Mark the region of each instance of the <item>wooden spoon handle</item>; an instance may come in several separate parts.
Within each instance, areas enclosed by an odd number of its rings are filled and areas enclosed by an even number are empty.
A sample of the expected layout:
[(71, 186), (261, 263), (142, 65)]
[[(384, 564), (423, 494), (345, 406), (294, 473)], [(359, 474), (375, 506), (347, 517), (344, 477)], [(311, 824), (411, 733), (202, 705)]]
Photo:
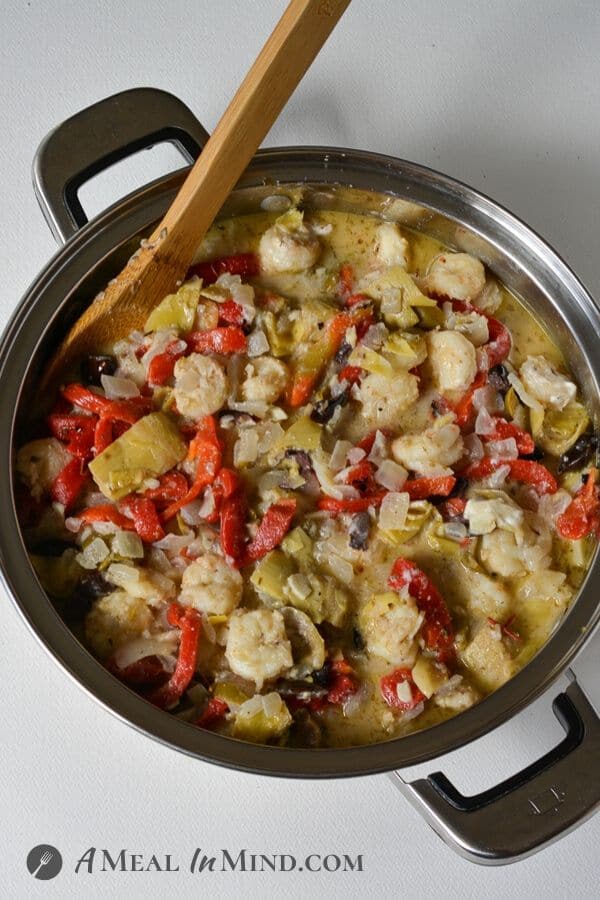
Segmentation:
[(154, 239), (167, 228), (168, 242), (177, 244), (176, 254), (191, 259), (201, 238), (212, 223), (220, 208), (329, 35), (351, 0), (291, 0), (287, 8), (222, 117), (160, 225), (155, 232)]

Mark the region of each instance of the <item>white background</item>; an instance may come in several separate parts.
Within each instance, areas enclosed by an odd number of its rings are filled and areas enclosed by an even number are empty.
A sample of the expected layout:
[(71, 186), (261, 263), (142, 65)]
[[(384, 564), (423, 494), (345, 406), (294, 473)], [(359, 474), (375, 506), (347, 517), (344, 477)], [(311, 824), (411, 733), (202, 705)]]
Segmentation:
[[(0, 895), (8, 897), (214, 897), (461, 897), (591, 897), (597, 889), (600, 816), (538, 856), (509, 868), (483, 869), (464, 862), (445, 848), (384, 776), (325, 783), (261, 779), (204, 765), (148, 741), (100, 710), (49, 660), (2, 594), (4, 615), (0, 638), (0, 697), (4, 756), (0, 769)], [(500, 0), (431, 0), (419, 3), (356, 0), (269, 136), (267, 144), (319, 143), (371, 149), (416, 160), (470, 183), (506, 205), (546, 236), (600, 298), (600, 119), (600, 8), (595, 0)], [(183, 98), (210, 131), (285, 4), (280, 0), (143, 0), (76, 0), (2, 0), (1, 58), (3, 127), (0, 148), (2, 239), (1, 317), (4, 322), (27, 285), (55, 250), (30, 187), (30, 164), (36, 146), (47, 131), (70, 114), (112, 92), (144, 84), (165, 88)], [(443, 766), (466, 792), (482, 789), (548, 749), (561, 737), (546, 700)], [(183, 870), (196, 846), (275, 852), (364, 854), (364, 874), (216, 874), (193, 877)], [(174, 854), (183, 866), (180, 874), (73, 875), (74, 860), (90, 846)], [(92, 212), (175, 163), (174, 152), (146, 153), (83, 192)], [(66, 867), (53, 882), (34, 882), (24, 870), (28, 849), (45, 841), (62, 849)], [(599, 641), (597, 637), (575, 667), (599, 708)]]

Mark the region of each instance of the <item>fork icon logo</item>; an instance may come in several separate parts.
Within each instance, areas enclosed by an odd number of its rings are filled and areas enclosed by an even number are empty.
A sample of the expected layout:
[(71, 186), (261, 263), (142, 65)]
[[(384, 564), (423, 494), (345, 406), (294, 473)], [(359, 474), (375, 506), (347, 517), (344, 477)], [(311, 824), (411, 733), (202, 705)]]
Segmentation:
[(49, 880), (58, 875), (62, 867), (62, 857), (59, 851), (51, 845), (42, 844), (33, 848), (28, 854), (26, 863), (28, 870), (33, 877), (39, 880)]

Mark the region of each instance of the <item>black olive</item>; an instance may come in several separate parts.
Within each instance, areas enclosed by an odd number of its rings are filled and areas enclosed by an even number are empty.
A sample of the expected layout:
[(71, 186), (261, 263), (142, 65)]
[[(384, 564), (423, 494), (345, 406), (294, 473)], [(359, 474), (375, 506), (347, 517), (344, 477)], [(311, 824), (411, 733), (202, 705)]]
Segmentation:
[(352, 549), (363, 550), (367, 548), (369, 535), (371, 527), (371, 521), (368, 511), (363, 511), (353, 516), (349, 529), (349, 542)]
[(598, 449), (600, 441), (598, 435), (591, 433), (586, 433), (577, 439), (573, 445), (560, 457), (557, 470), (559, 474), (580, 468), (587, 464)]
[(509, 375), (508, 369), (502, 364), (498, 364), (490, 369), (488, 376), (489, 383), (498, 391), (504, 395), (510, 388)]
[(104, 595), (111, 593), (114, 588), (103, 576), (100, 572), (93, 571), (84, 574), (80, 577), (73, 594), (72, 598), (65, 603), (63, 617), (70, 625), (81, 621), (89, 611), (94, 601)]
[(431, 404), (432, 412), (436, 418), (444, 414), (447, 410), (442, 400), (434, 399)]
[(117, 368), (117, 362), (114, 356), (108, 355), (88, 355), (83, 360), (81, 364), (81, 373), (83, 381), (88, 384), (99, 386), (101, 385), (101, 375), (114, 375)]
[(344, 390), (338, 395), (327, 400), (318, 401), (315, 405), (311, 414), (311, 419), (320, 424), (324, 424), (330, 421), (338, 407), (343, 407), (348, 402), (349, 396), (349, 390)]
[(540, 448), (536, 446), (531, 454), (523, 455), (521, 458), (526, 460), (537, 461), (544, 458), (544, 452)]
[(291, 449), (285, 451), (286, 457), (295, 459), (300, 473), (305, 478), (311, 474), (313, 470), (311, 460), (309, 455), (306, 451), (302, 451)]
[(349, 343), (344, 339), (341, 344), (335, 356), (335, 361), (338, 365), (342, 366), (346, 364), (348, 358), (353, 349), (350, 343)]
[(301, 708), (294, 713), (292, 722), (289, 733), (289, 742), (291, 746), (311, 748), (316, 748), (320, 746), (322, 741), (322, 733), (320, 725), (307, 709)]
[(352, 634), (352, 640), (354, 648), (358, 651), (361, 651), (365, 649), (365, 644), (362, 636), (358, 628), (354, 627)]
[(313, 672), (312, 677), (314, 682), (321, 687), (328, 687), (330, 682), (331, 673), (331, 669), (330, 665), (327, 661), (321, 669)]
[(456, 482), (449, 496), (450, 497), (460, 497), (464, 496), (469, 485), (469, 483), (467, 479), (461, 476), (456, 477)]
[(72, 544), (60, 539), (47, 539), (35, 545), (32, 551), (34, 554), (47, 557), (60, 557), (66, 550), (74, 548)]

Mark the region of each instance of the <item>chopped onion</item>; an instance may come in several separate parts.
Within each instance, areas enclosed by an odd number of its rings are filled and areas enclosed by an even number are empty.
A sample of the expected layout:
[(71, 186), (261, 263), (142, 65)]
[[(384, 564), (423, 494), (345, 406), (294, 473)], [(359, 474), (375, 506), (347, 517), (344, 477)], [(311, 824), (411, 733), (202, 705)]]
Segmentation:
[(464, 448), (469, 458), (470, 462), (476, 462), (480, 460), (484, 457), (484, 445), (478, 436), (475, 433), (466, 435), (463, 439)]
[(100, 380), (106, 396), (109, 399), (128, 399), (140, 396), (140, 392), (138, 387), (133, 380), (105, 374), (102, 374)]
[(114, 661), (119, 669), (124, 669), (141, 659), (151, 656), (172, 657), (176, 654), (180, 636), (176, 629), (153, 637), (140, 637), (128, 642), (117, 649), (114, 656)]
[(267, 421), (260, 425), (255, 429), (258, 436), (258, 453), (261, 454), (268, 452), (282, 437), (285, 432), (277, 422)]
[(332, 574), (339, 580), (346, 584), (350, 584), (354, 576), (354, 571), (350, 562), (333, 553), (329, 552), (326, 559), (327, 566)]
[(380, 322), (374, 325), (371, 325), (362, 339), (361, 343), (366, 347), (373, 350), (378, 350), (383, 344), (389, 333), (387, 328), (384, 323)]
[(394, 492), (400, 491), (406, 481), (408, 473), (404, 467), (390, 459), (384, 459), (379, 466), (374, 477), (376, 482), (388, 490)]
[(122, 558), (144, 558), (144, 551), (142, 541), (138, 534), (131, 532), (119, 530), (115, 533), (112, 544), (112, 551)]
[(240, 275), (232, 275), (228, 273), (224, 273), (217, 279), (216, 284), (228, 290), (234, 302), (242, 308), (245, 322), (248, 323), (252, 322), (255, 316), (254, 291), (252, 286), (242, 282)]
[(181, 515), (184, 522), (189, 525), (197, 525), (210, 516), (215, 511), (215, 501), (212, 489), (209, 486), (204, 492), (202, 498), (195, 500), (181, 508)]
[(251, 333), (248, 338), (247, 345), (247, 354), (249, 358), (257, 357), (270, 351), (270, 346), (267, 338), (263, 331), (258, 330)]
[(332, 471), (337, 472), (344, 468), (348, 456), (348, 452), (353, 448), (351, 442), (343, 440), (337, 440), (329, 461), (329, 466)]
[(508, 381), (514, 389), (522, 403), (532, 409), (539, 411), (543, 410), (542, 404), (529, 393), (525, 388), (522, 382), (516, 374), (511, 371), (508, 375)]
[(510, 473), (510, 467), (507, 465), (502, 465), (494, 472), (489, 475), (485, 480), (488, 485), (492, 488), (501, 488), (505, 483), (507, 478)]
[(384, 498), (381, 505), (379, 515), (379, 526), (384, 530), (393, 530), (402, 529), (405, 525), (410, 502), (409, 494), (405, 492), (389, 492)]
[(281, 712), (283, 702), (280, 696), (277, 692), (272, 692), (265, 695), (261, 695), (262, 708), (266, 717), (269, 718), (278, 716)]
[(489, 435), (494, 433), (496, 429), (496, 424), (494, 419), (490, 414), (485, 406), (483, 404), (479, 410), (475, 422), (474, 430), (476, 434), (483, 435)]
[(421, 702), (412, 708), (405, 711), (402, 716), (403, 721), (408, 721), (418, 717), (424, 710), (424, 702)]
[(560, 488), (555, 494), (543, 494), (539, 499), (537, 513), (544, 521), (553, 526), (558, 516), (565, 512), (572, 500), (571, 494)]
[(266, 417), (269, 410), (269, 406), (265, 401), (257, 400), (255, 401), (245, 401), (241, 402), (233, 401), (229, 401), (228, 406), (231, 410), (238, 412), (245, 413), (258, 418), (263, 419)]
[(503, 400), (501, 394), (489, 383), (484, 386), (475, 390), (473, 394), (473, 408), (478, 411), (484, 407), (490, 413), (494, 413), (502, 411), (503, 407)]
[(109, 555), (110, 551), (107, 545), (100, 537), (96, 537), (86, 546), (84, 550), (76, 555), (75, 559), (79, 565), (86, 569), (95, 569), (99, 563), (106, 559)]
[(466, 526), (460, 522), (449, 522), (444, 524), (443, 531), (445, 537), (458, 543), (462, 542), (468, 535)]
[(359, 447), (355, 447), (348, 451), (347, 458), (351, 466), (357, 465), (366, 455), (365, 451)]
[(190, 544), (193, 538), (193, 534), (179, 535), (168, 533), (165, 537), (158, 541), (154, 542), (153, 546), (168, 553), (178, 554), (179, 552)]
[(509, 438), (501, 440), (491, 441), (486, 444), (485, 451), (488, 456), (500, 460), (508, 460), (517, 459), (519, 454), (515, 438)]
[(234, 465), (238, 467), (250, 464), (256, 461), (258, 457), (258, 436), (256, 428), (245, 428), (239, 431), (238, 439), (235, 444), (233, 450), (233, 457)]
[(291, 575), (287, 579), (286, 584), (291, 592), (297, 599), (301, 601), (307, 598), (312, 591), (311, 585), (306, 576), (301, 573), (296, 573)]
[(388, 455), (388, 450), (387, 439), (383, 431), (377, 430), (372, 448), (368, 456), (368, 460), (378, 466)]

